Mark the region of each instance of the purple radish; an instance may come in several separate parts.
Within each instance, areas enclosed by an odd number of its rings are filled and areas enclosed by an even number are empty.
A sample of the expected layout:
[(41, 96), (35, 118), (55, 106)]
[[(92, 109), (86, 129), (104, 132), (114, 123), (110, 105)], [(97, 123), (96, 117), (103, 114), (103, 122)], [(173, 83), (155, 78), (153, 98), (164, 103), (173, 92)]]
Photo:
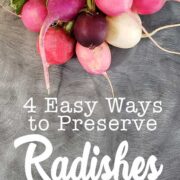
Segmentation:
[(76, 44), (76, 54), (79, 61), (82, 66), (88, 73), (98, 75), (104, 75), (104, 76), (108, 81), (111, 88), (113, 97), (114, 97), (114, 91), (110, 80), (108, 76), (107, 71), (109, 68), (111, 64), (111, 52), (109, 47), (107, 43), (105, 43), (105, 42), (93, 49), (88, 48), (83, 46), (79, 43)]
[(74, 35), (77, 41), (82, 45), (86, 47), (90, 47), (93, 48), (100, 45), (101, 44), (105, 41), (107, 34), (107, 22), (105, 16), (102, 15), (98, 13), (81, 13), (76, 20), (74, 27)]
[(48, 10), (48, 14), (44, 22), (40, 32), (39, 41), (40, 53), (43, 65), (44, 71), (45, 80), (47, 91), (48, 89), (48, 94), (50, 93), (50, 89), (49, 74), (48, 69), (49, 65), (47, 61), (46, 56), (44, 45), (44, 43), (45, 35), (47, 31), (51, 24), (57, 20), (65, 21), (69, 21), (76, 17), (76, 16), (81, 9), (85, 6), (85, 0), (48, 0), (47, 8)]

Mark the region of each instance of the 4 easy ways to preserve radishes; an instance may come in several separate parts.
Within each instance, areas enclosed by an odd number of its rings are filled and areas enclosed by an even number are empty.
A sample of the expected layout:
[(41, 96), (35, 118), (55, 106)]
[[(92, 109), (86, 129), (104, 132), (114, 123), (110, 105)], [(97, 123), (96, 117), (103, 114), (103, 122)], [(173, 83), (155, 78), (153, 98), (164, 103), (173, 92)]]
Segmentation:
[[(75, 52), (78, 59), (83, 68), (89, 73), (97, 75), (97, 74), (104, 75), (110, 85), (113, 96), (114, 94), (112, 85), (107, 73), (111, 63), (111, 53), (108, 44), (120, 48), (131, 48), (137, 45), (142, 38), (143, 31), (158, 48), (169, 53), (180, 55), (180, 52), (172, 51), (166, 49), (160, 46), (152, 37), (153, 33), (149, 34), (147, 30), (143, 26), (139, 14), (142, 15), (152, 14), (158, 12), (165, 4), (166, 0), (18, 0), (14, 1), (12, 0), (11, 5), (19, 16), (20, 16), (25, 27), (29, 30), (35, 32), (39, 32), (39, 35), (37, 43), (37, 48), (42, 60), (47, 91), (50, 91), (49, 73), (48, 69), (50, 65), (60, 65), (65, 63), (72, 58)], [(171, 27), (178, 27), (180, 24), (174, 24), (176, 25), (171, 25)], [(51, 27), (53, 23), (57, 23), (55, 27)], [(161, 29), (169, 28), (170, 26), (167, 26)]]

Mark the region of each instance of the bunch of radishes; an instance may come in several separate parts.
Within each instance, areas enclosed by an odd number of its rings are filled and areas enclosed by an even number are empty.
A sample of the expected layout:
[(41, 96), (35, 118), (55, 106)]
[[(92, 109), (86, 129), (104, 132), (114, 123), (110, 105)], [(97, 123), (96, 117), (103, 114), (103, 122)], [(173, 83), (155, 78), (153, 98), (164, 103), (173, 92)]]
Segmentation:
[[(20, 16), (26, 28), (34, 32), (40, 32), (40, 33), (37, 43), (37, 48), (41, 57), (44, 69), (46, 86), (49, 92), (50, 88), (48, 66), (55, 64), (63, 64), (72, 58), (75, 52), (80, 63), (87, 72), (93, 74), (102, 74), (109, 80), (106, 72), (109, 68), (111, 63), (111, 53), (108, 44), (121, 48), (132, 48), (141, 40), (143, 27), (140, 18), (138, 14), (151, 14), (160, 10), (165, 5), (165, 0), (86, 0), (28, 0), (23, 0), (22, 7), (20, 11)], [(56, 26), (53, 26), (54, 22)]]

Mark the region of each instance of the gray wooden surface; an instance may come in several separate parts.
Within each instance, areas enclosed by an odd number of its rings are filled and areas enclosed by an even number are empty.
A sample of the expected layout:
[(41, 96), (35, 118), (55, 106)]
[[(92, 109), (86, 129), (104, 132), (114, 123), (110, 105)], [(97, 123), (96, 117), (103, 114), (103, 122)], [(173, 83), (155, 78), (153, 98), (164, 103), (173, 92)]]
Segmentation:
[[(138, 132), (134, 128), (130, 128), (127, 133), (106, 131), (107, 132), (88, 132), (84, 130), (74, 133), (70, 129), (65, 132), (57, 132), (58, 121), (55, 115), (47, 116), (43, 114), (44, 103), (43, 99), (46, 95), (43, 76), (41, 61), (36, 52), (35, 47), (37, 35), (27, 31), (23, 26), (20, 20), (0, 8), (0, 180), (25, 180), (24, 167), (24, 159), (27, 146), (24, 146), (17, 150), (14, 149), (13, 142), (15, 138), (31, 133), (29, 129), (27, 119), (29, 114), (21, 107), (29, 97), (34, 97), (35, 101), (38, 107), (37, 119), (45, 118), (49, 117), (52, 129), (46, 132), (37, 132), (49, 138), (53, 144), (54, 148), (53, 156), (43, 164), (48, 173), (54, 159), (59, 156), (67, 155), (71, 160), (81, 154), (85, 142), (89, 141), (100, 146), (102, 153), (100, 157), (107, 153), (113, 158), (120, 142), (126, 139), (130, 145), (128, 156), (129, 163), (133, 161), (135, 157), (139, 155), (147, 157), (153, 154), (158, 157), (158, 161), (164, 164), (164, 170), (159, 180), (180, 180), (180, 85), (180, 57), (164, 53), (158, 49), (148, 40), (142, 40), (134, 49), (124, 50), (113, 48), (112, 51), (113, 59), (112, 66), (109, 72), (115, 91), (116, 96), (124, 96), (131, 100), (162, 100), (163, 104), (163, 113), (156, 117), (158, 124), (158, 130), (152, 133), (144, 129)], [(93, 115), (94, 120), (102, 117), (111, 118), (111, 115), (106, 112), (107, 107), (104, 106), (104, 97), (109, 96), (110, 92), (106, 81), (100, 76), (90, 76), (81, 68), (77, 60), (73, 59), (64, 66), (51, 68), (51, 76), (52, 96), (58, 97), (58, 101), (69, 100), (71, 103), (76, 100), (98, 100), (100, 104)], [(162, 25), (180, 22), (180, 4), (168, 2), (162, 11), (154, 15), (143, 17), (143, 24), (150, 31)], [(159, 32), (155, 37), (164, 47), (180, 51), (180, 28)], [(39, 180), (41, 179), (35, 169), (33, 169), (34, 179)], [(114, 113), (113, 118), (120, 118), (119, 115)], [(152, 113), (148, 113), (147, 118), (152, 117)], [(121, 115), (126, 117), (126, 114)]]

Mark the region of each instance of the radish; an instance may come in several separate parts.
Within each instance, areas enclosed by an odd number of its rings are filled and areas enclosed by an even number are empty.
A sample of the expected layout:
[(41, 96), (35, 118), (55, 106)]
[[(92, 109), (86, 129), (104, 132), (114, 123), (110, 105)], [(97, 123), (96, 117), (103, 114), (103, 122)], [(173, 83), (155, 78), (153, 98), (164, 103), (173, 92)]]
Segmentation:
[(111, 64), (111, 52), (109, 47), (107, 43), (105, 43), (105, 42), (93, 49), (88, 48), (83, 46), (79, 43), (76, 44), (76, 54), (79, 61), (82, 66), (88, 73), (98, 75), (104, 75), (105, 77), (108, 81), (110, 85), (112, 92), (113, 97), (114, 97), (114, 93), (112, 85), (110, 80), (107, 74), (107, 70), (108, 70)]
[(133, 0), (133, 5), (132, 7), (133, 11), (134, 11), (139, 14), (145, 15), (148, 14), (152, 14), (158, 12), (164, 5), (166, 1), (164, 0)]
[[(115, 17), (107, 17), (108, 27), (108, 31), (106, 41), (110, 44), (116, 47), (123, 48), (131, 48), (138, 44), (141, 39), (142, 35), (142, 31), (141, 26), (139, 26), (133, 18), (127, 13), (124, 13), (120, 15)], [(132, 13), (132, 16), (139, 21), (140, 25), (141, 24), (141, 20), (139, 16), (135, 13)]]
[(45, 0), (28, 0), (24, 5), (22, 9), (21, 16), (22, 21), (25, 27), (29, 30), (33, 32), (39, 32), (47, 15), (47, 10)]
[(95, 2), (99, 9), (103, 12), (109, 16), (116, 16), (122, 13), (126, 12), (131, 9), (132, 4), (133, 0), (95, 0)]
[(49, 94), (50, 92), (49, 74), (48, 70), (49, 64), (46, 59), (46, 55), (44, 47), (44, 41), (45, 35), (49, 27), (53, 22), (57, 20), (66, 21), (73, 20), (71, 19), (75, 18), (78, 13), (85, 5), (85, 0), (48, 0), (47, 8), (48, 10), (48, 14), (44, 22), (40, 32), (39, 41), (40, 52), (41, 58), (43, 63), (44, 71), (46, 86)]
[(74, 35), (77, 41), (82, 45), (86, 47), (90, 47), (92, 48), (98, 46), (104, 42), (107, 34), (107, 24), (106, 19), (102, 14), (96, 13), (81, 13), (76, 20), (74, 27)]
[[(47, 59), (47, 63), (50, 65), (58, 65), (66, 63), (67, 61), (71, 59), (74, 54), (75, 40), (68, 35), (62, 28), (49, 28), (45, 36), (45, 40), (44, 42), (46, 55)], [(37, 43), (37, 49), (39, 53), (39, 37)]]

